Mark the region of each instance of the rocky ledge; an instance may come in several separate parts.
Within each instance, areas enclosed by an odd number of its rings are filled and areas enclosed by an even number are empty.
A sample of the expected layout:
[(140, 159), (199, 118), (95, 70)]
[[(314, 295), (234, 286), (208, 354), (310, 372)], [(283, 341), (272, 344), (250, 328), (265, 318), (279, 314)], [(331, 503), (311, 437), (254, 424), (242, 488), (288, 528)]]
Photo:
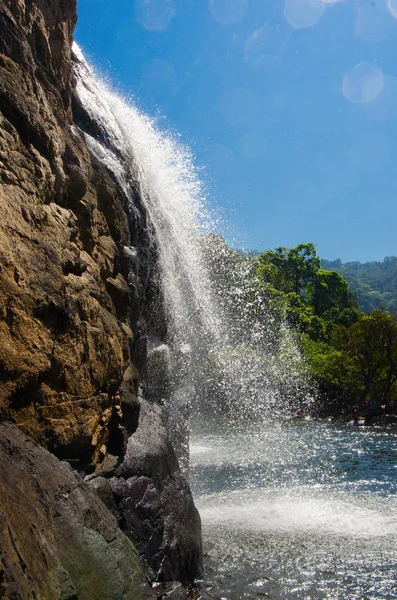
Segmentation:
[[(147, 368), (147, 331), (145, 320), (156, 292), (152, 275), (157, 254), (148, 234), (150, 224), (136, 184), (127, 198), (109, 169), (89, 153), (83, 133), (84, 112), (75, 97), (71, 47), (76, 19), (76, 0), (0, 0), (0, 392), (1, 514), (0, 583), (1, 597), (28, 599), (33, 598), (142, 598), (146, 594), (141, 563), (147, 580), (178, 580), (188, 585), (201, 573), (201, 544), (200, 521), (187, 484), (178, 467), (163, 408), (156, 401), (143, 398)], [(128, 203), (134, 205), (133, 220), (123, 209)], [(133, 545), (139, 550), (140, 563)]]

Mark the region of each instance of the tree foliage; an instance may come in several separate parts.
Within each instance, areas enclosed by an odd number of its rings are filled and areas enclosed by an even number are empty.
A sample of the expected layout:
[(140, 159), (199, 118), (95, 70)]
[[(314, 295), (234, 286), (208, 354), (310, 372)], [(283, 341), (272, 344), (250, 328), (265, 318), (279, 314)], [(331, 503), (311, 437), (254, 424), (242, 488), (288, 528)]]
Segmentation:
[(336, 329), (334, 337), (334, 345), (339, 348), (352, 367), (352, 379), (356, 384), (357, 390), (356, 399), (363, 402), (375, 397), (379, 403), (385, 404), (391, 396), (392, 389), (397, 380), (397, 318), (389, 313), (381, 311), (374, 311), (349, 327)]
[(317, 256), (314, 244), (310, 243), (298, 245), (296, 248), (288, 249), (284, 247), (280, 247), (275, 250), (270, 250), (259, 255), (257, 274), (260, 279), (272, 284), (277, 289), (286, 293), (290, 293), (301, 294), (320, 266), (320, 260)]
[[(275, 302), (279, 310), (283, 310), (288, 323), (297, 333), (303, 354), (311, 369), (313, 379), (319, 387), (325, 412), (346, 410), (357, 404), (364, 404), (374, 400), (383, 405), (397, 398), (397, 318), (387, 311), (376, 310), (367, 315), (359, 310), (357, 297), (341, 273), (341, 261), (336, 261), (334, 270), (321, 268), (314, 244), (306, 243), (291, 249), (282, 247), (262, 253), (248, 260), (264, 293)], [(387, 263), (396, 267), (397, 263), (388, 258)]]

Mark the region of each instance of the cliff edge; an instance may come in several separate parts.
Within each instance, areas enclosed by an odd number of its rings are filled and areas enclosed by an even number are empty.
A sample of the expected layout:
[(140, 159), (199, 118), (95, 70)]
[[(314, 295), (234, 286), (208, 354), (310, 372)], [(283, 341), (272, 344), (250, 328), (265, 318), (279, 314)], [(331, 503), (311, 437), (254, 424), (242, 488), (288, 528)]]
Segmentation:
[[(144, 375), (146, 368), (146, 328), (144, 315), (151, 303), (150, 273), (156, 254), (148, 235), (150, 224), (137, 187), (133, 185), (128, 199), (110, 170), (89, 152), (82, 129), (89, 127), (91, 136), (101, 135), (93, 123), (85, 122), (84, 109), (76, 98), (71, 49), (76, 18), (76, 0), (0, 0), (0, 420), (11, 424), (0, 429), (0, 440), (10, 449), (2, 473), (2, 526), (12, 531), (7, 482), (29, 445), (27, 435), (53, 454), (37, 448), (30, 459), (48, 463), (50, 474), (59, 469), (66, 474), (64, 460), (80, 472), (80, 476), (67, 474), (66, 478), (89, 476), (89, 484), (76, 484), (83, 497), (88, 485), (95, 489), (116, 517), (123, 532), (137, 545), (149, 580), (178, 580), (188, 584), (201, 573), (201, 544), (200, 521), (187, 484), (181, 474), (167, 429), (167, 419), (160, 405), (144, 399)], [(33, 565), (1, 538), (1, 589), (5, 598), (63, 598), (35, 590), (27, 593), (12, 578), (18, 563), (25, 579), (34, 581)], [(35, 477), (29, 484), (42, 489), (33, 502), (41, 502), (52, 476), (32, 467)], [(135, 207), (133, 220), (125, 209), (127, 202)], [(89, 598), (78, 592), (69, 598)], [(130, 596), (104, 595), (107, 599)], [(41, 527), (32, 520), (30, 527)], [(70, 573), (71, 586), (77, 588)]]

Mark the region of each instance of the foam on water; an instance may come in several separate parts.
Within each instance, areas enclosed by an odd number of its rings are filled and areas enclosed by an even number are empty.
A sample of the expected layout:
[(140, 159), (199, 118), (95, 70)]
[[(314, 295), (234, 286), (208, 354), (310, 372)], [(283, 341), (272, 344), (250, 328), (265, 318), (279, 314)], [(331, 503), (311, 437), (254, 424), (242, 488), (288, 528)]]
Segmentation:
[(232, 492), (216, 497), (208, 495), (200, 497), (198, 507), (206, 528), (224, 528), (257, 533), (274, 533), (316, 535), (331, 535), (368, 538), (388, 536), (395, 536), (397, 532), (397, 517), (395, 511), (397, 506), (389, 507), (393, 510), (392, 514), (384, 513), (384, 503), (354, 500), (345, 494), (336, 495), (331, 493), (321, 492), (313, 493), (313, 487), (284, 490), (281, 494), (278, 490)]
[(269, 597), (275, 599), (305, 598), (343, 600), (396, 598), (394, 579), (397, 567), (397, 553), (394, 542), (397, 531), (397, 481), (395, 473), (397, 450), (397, 436), (392, 431), (374, 430), (354, 431), (350, 428), (322, 422), (285, 421), (232, 427), (213, 423), (207, 432), (201, 423), (193, 433), (191, 483), (202, 519), (205, 543), (211, 557), (207, 567), (206, 584), (215, 598), (239, 599)]

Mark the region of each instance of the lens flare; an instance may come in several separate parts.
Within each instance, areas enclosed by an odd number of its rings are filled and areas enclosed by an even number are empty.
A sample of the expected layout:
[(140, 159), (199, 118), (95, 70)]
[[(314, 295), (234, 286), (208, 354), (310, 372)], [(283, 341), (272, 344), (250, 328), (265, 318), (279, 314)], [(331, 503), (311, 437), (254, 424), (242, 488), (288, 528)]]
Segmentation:
[(142, 27), (150, 31), (163, 31), (167, 28), (174, 14), (174, 12), (171, 0), (137, 0), (135, 6), (135, 13), (138, 21)]
[(365, 106), (366, 115), (373, 120), (378, 121), (383, 121), (397, 118), (397, 77), (387, 74), (384, 77), (384, 84), (381, 92), (374, 101), (366, 105)]
[(358, 104), (371, 102), (376, 99), (382, 90), (384, 83), (384, 76), (380, 67), (368, 61), (362, 61), (347, 71), (343, 79), (342, 87), (342, 91), (345, 97), (350, 101)]
[(209, 9), (212, 16), (220, 25), (230, 25), (241, 21), (244, 15), (247, 5), (247, 0), (209, 0)]
[(297, 29), (306, 28), (310, 28), (316, 25), (319, 21), (325, 9), (325, 3), (320, 0), (285, 0), (284, 9), (284, 16), (290, 26)]
[(397, 0), (388, 0), (387, 6), (389, 11), (396, 20), (397, 18)]

